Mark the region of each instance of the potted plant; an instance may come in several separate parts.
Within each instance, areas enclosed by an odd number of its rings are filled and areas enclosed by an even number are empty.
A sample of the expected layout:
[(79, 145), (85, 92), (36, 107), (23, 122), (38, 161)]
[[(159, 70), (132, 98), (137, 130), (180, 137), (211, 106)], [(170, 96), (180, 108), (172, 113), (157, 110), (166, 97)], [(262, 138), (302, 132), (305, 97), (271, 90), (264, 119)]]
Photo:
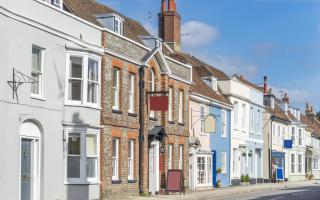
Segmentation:
[(241, 178), (241, 184), (242, 186), (246, 186), (250, 184), (250, 180), (249, 175), (242, 175)]
[(221, 168), (217, 168), (216, 171), (216, 173), (217, 175), (222, 173), (222, 169)]
[(220, 188), (221, 188), (222, 184), (221, 180), (218, 180), (216, 185), (218, 185), (215, 187)]

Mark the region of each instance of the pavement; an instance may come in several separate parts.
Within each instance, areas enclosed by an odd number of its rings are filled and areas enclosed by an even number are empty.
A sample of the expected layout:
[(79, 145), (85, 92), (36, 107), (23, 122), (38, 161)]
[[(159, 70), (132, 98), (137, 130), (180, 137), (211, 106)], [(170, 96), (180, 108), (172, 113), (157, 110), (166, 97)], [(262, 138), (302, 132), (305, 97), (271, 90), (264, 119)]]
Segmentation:
[(142, 200), (182, 200), (235, 200), (283, 200), (320, 200), (320, 182), (314, 181), (304, 181), (302, 182), (297, 182), (275, 183), (262, 184), (246, 186), (238, 186), (227, 188), (219, 189), (208, 191), (199, 191), (186, 193), (186, 195), (175, 194), (167, 195), (157, 195), (146, 197), (133, 197), (129, 199)]

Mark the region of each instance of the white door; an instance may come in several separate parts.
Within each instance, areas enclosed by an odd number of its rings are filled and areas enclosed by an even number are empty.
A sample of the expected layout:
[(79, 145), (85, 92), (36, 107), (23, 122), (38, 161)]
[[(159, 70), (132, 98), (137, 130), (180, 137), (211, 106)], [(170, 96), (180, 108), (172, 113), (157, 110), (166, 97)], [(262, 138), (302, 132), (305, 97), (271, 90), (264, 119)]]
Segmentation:
[(21, 138), (21, 155), (20, 153), (21, 168), (20, 172), (21, 182), (20, 189), (21, 187), (21, 200), (38, 200), (39, 198), (39, 140), (33, 139), (27, 139), (23, 138), (22, 140)]
[(195, 190), (195, 184), (194, 181), (195, 183), (194, 179), (195, 181), (194, 165), (195, 167), (194, 162), (194, 157), (196, 156), (192, 155), (190, 156), (189, 167), (189, 186), (191, 190)]
[(151, 143), (149, 150), (149, 192), (153, 193), (151, 194), (156, 194), (156, 192), (159, 192), (159, 179), (160, 181), (159, 172), (159, 141), (155, 141)]

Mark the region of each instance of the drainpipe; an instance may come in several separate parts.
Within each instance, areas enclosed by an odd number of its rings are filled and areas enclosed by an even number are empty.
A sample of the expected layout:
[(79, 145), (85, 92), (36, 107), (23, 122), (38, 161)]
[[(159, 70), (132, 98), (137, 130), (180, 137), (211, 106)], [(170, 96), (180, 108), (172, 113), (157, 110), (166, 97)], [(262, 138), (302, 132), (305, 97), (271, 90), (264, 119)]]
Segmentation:
[(139, 126), (140, 124), (139, 131), (139, 193), (142, 194), (143, 192), (143, 184), (142, 186), (143, 180), (143, 163), (144, 163), (143, 159), (144, 139), (144, 130), (145, 122), (144, 115), (145, 109), (144, 105), (145, 95), (145, 82), (144, 78), (145, 74), (145, 66), (143, 66), (139, 68)]

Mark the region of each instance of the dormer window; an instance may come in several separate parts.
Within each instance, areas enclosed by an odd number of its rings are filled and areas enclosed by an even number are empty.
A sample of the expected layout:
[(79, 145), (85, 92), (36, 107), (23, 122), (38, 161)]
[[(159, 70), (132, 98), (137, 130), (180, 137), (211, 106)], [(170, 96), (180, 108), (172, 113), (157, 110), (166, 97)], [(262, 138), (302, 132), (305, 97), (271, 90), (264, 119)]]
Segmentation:
[(57, 7), (61, 8), (62, 6), (62, 0), (51, 0), (51, 4)]
[(204, 82), (212, 89), (215, 91), (219, 90), (218, 89), (218, 81), (216, 77), (212, 76), (210, 77), (203, 78)]
[(115, 17), (114, 28), (114, 32), (120, 35), (123, 35), (123, 23), (120, 19), (116, 18)]
[(123, 35), (123, 30), (124, 19), (117, 14), (115, 13), (110, 13), (106, 14), (101, 14), (96, 16), (98, 21), (102, 24), (101, 25), (111, 31), (115, 32), (116, 34)]

